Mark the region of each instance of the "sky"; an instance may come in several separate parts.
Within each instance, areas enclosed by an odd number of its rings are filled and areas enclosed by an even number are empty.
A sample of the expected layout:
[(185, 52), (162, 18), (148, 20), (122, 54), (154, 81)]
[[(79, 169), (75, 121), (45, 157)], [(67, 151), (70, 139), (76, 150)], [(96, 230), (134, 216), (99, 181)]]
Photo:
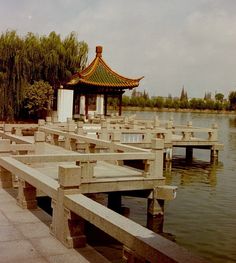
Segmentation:
[(223, 93), (227, 98), (230, 91), (236, 91), (236, 0), (39, 0), (0, 0), (0, 34), (8, 30), (16, 30), (18, 34), (24, 36), (28, 31), (42, 35), (48, 35), (52, 30), (64, 37), (73, 31), (77, 33), (79, 41), (85, 41), (89, 47), (89, 63), (95, 57), (95, 48), (98, 44), (103, 46), (103, 58), (113, 70), (126, 77), (133, 78), (144, 77), (137, 89), (141, 91), (146, 90), (150, 96), (180, 96), (183, 86), (189, 97), (203, 98), (206, 92), (210, 92), (213, 96), (217, 93)]

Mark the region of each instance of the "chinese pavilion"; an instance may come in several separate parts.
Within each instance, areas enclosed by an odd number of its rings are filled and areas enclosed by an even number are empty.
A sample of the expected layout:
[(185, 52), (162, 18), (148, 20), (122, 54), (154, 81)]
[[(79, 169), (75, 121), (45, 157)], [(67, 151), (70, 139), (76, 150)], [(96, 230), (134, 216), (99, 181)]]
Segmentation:
[(70, 81), (66, 84), (66, 88), (74, 90), (73, 103), (73, 115), (83, 115), (88, 116), (89, 111), (92, 110), (96, 113), (102, 115), (107, 115), (107, 111), (108, 97), (118, 98), (119, 114), (121, 116), (122, 108), (122, 94), (128, 89), (132, 89), (138, 86), (140, 81), (143, 77), (136, 79), (130, 79), (122, 76), (118, 74), (110, 68), (102, 58), (102, 46), (96, 46), (96, 56), (92, 62), (82, 71), (77, 73), (71, 77)]

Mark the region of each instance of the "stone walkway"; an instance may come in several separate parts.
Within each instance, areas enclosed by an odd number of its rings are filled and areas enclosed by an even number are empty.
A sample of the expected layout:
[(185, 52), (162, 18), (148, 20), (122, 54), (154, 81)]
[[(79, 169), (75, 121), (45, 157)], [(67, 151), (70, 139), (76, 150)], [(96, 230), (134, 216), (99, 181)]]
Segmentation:
[(57, 240), (50, 234), (49, 226), (51, 222), (51, 217), (42, 210), (38, 209), (33, 211), (21, 209), (16, 203), (16, 191), (13, 189), (0, 189), (0, 263), (77, 263), (91, 262), (102, 263), (107, 263), (109, 261), (89, 246), (79, 249), (67, 249)]

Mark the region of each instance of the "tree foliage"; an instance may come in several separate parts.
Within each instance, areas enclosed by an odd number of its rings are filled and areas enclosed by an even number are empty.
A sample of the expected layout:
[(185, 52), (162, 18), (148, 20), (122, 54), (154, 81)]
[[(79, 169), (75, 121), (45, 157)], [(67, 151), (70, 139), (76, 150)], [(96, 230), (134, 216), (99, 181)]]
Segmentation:
[(46, 113), (51, 110), (51, 106), (54, 92), (52, 86), (48, 83), (41, 80), (41, 81), (36, 82), (35, 81), (33, 85), (29, 85), (25, 88), (24, 97), (24, 106), (28, 111), (30, 115), (36, 117), (41, 118), (45, 117)]
[(230, 91), (229, 97), (230, 109), (236, 110), (236, 91), (232, 91), (231, 93)]
[(79, 42), (76, 34), (72, 32), (65, 39), (61, 39), (60, 35), (52, 32), (47, 36), (39, 36), (32, 33), (29, 33), (24, 37), (17, 35), (16, 31), (7, 31), (1, 34), (0, 39), (0, 119), (9, 119), (18, 118), (23, 105), (24, 96), (24, 88), (29, 85), (32, 85), (36, 81), (42, 80), (47, 82), (54, 88), (55, 88), (66, 82), (71, 75), (85, 67), (87, 61), (88, 45), (84, 42)]
[(224, 96), (224, 94), (220, 93), (216, 93), (215, 96), (215, 100), (221, 102), (223, 102)]
[[(180, 97), (174, 97), (170, 94), (166, 97), (160, 97), (162, 96), (154, 97), (150, 98), (147, 92), (138, 92), (133, 90), (131, 97), (123, 96), (122, 105), (125, 106), (129, 106), (148, 107), (160, 109), (166, 108), (169, 109), (182, 109), (205, 110), (230, 110), (230, 105), (229, 101), (223, 99), (224, 95), (220, 93), (216, 94), (215, 100), (211, 99), (211, 93), (205, 93), (204, 98), (194, 98), (188, 99), (187, 93), (183, 87)], [(231, 109), (236, 109), (236, 92), (232, 92), (229, 98), (231, 101)]]

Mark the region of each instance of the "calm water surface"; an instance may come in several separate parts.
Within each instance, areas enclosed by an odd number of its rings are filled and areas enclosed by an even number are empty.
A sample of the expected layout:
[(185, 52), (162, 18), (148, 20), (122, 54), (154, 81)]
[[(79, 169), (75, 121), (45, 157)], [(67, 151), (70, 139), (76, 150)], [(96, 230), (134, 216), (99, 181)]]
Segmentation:
[[(193, 123), (193, 126), (210, 127), (212, 123), (217, 122), (219, 129), (219, 141), (224, 144), (224, 151), (220, 152), (218, 164), (210, 164), (210, 150), (194, 150), (193, 154), (194, 158), (192, 163), (186, 163), (185, 158), (185, 151), (181, 149), (174, 150), (174, 158), (172, 172), (164, 172), (167, 179), (167, 184), (178, 186), (177, 198), (173, 201), (167, 202), (165, 206), (165, 213), (164, 232), (174, 235), (177, 243), (213, 262), (219, 263), (222, 262), (227, 263), (236, 262), (236, 115), (189, 113), (172, 113), (136, 112), (138, 118), (152, 119), (154, 115), (158, 115), (160, 120), (169, 120), (172, 116), (175, 124), (186, 124), (190, 119)], [(144, 210), (146, 205), (146, 201), (141, 199), (124, 198), (124, 204), (131, 207), (131, 218), (145, 226), (146, 220)], [(126, 111), (125, 115), (134, 114)]]

